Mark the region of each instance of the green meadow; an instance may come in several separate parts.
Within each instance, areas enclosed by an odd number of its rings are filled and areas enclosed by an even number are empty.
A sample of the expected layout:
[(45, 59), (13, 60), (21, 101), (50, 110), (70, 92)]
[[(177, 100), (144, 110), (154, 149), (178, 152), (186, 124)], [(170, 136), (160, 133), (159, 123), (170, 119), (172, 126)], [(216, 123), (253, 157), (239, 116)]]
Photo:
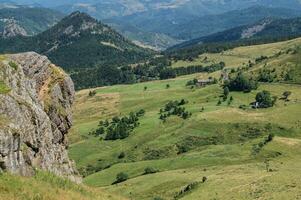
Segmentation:
[[(194, 78), (219, 77), (222, 72), (216, 72), (212, 74), (197, 74), (179, 77), (175, 79), (142, 83), (130, 85), (121, 85), (99, 88), (95, 88), (96, 96), (89, 96), (89, 90), (82, 90), (77, 93), (74, 109), (74, 125), (69, 135), (70, 142), (69, 155), (75, 161), (80, 172), (85, 175), (83, 183), (132, 199), (144, 199), (148, 200), (159, 199), (258, 199), (297, 199), (301, 197), (300, 179), (301, 159), (300, 153), (301, 141), (301, 86), (297, 84), (278, 83), (261, 83), (258, 89), (249, 93), (237, 92), (231, 92), (228, 99), (217, 106), (223, 91), (220, 84), (211, 85), (201, 88), (194, 88), (186, 87), (186, 83)], [(100, 120), (110, 119), (115, 116), (124, 116), (144, 108), (146, 113), (140, 120), (140, 125), (126, 139), (110, 141), (88, 134), (96, 128)], [(276, 55), (280, 48), (284, 51), (296, 43), (292, 42), (280, 43), (250, 47), (241, 47), (224, 53), (238, 52), (242, 55), (253, 55), (254, 59), (265, 53), (271, 57), (263, 63), (259, 63), (245, 73), (255, 72), (264, 66), (283, 67), (284, 60), (292, 59), (291, 63), (299, 70), (298, 55), (285, 53)], [(185, 120), (176, 116), (169, 117), (165, 123), (159, 119), (159, 112), (169, 100), (188, 100), (188, 104), (184, 105), (187, 111), (191, 112), (192, 116)], [(265, 90), (270, 91), (272, 95), (281, 98), (284, 91), (292, 91), (289, 101), (278, 99), (274, 107), (265, 109), (253, 109), (248, 105), (255, 101), (255, 97), (258, 92)], [(121, 172), (127, 173), (130, 179), (119, 184), (111, 185), (116, 179), (116, 175)], [(269, 135), (275, 135), (272, 141), (263, 146), (258, 152), (254, 153), (254, 147), (264, 140)], [(156, 169), (157, 173), (144, 175), (144, 170), (148, 167)], [(236, 66), (242, 66), (245, 60), (232, 60), (242, 64)], [(229, 97), (233, 96), (233, 102), (228, 104)], [(184, 190), (190, 185), (194, 185), (188, 191)], [(125, 158), (118, 158), (122, 151)]]

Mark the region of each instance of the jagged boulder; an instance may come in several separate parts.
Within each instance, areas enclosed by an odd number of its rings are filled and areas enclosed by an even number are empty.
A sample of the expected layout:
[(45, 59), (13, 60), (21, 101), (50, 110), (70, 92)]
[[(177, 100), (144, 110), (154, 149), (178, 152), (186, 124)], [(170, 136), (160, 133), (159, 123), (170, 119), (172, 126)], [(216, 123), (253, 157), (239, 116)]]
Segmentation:
[(54, 65), (45, 57), (33, 52), (19, 54), (0, 56), (0, 170), (6, 170), (18, 174), (28, 176), (33, 175), (35, 168), (37, 168), (50, 171), (57, 175), (67, 177), (79, 183), (80, 179), (72, 161), (68, 157), (67, 149), (68, 145), (65, 137), (72, 124), (71, 108), (74, 98), (74, 88), (73, 83), (69, 76), (64, 73), (62, 69)]

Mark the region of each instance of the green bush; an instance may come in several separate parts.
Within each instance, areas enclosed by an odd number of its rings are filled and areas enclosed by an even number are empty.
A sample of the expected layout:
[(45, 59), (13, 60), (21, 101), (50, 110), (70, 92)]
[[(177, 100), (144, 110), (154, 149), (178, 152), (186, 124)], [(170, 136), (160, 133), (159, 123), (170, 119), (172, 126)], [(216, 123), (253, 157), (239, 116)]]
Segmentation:
[(0, 94), (5, 94), (9, 92), (10, 92), (10, 88), (4, 83), (5, 82), (0, 80)]
[(146, 167), (144, 170), (144, 174), (146, 175), (147, 174), (151, 174), (159, 172), (158, 171), (158, 170), (152, 167)]
[(118, 159), (123, 159), (125, 157), (125, 153), (123, 152), (121, 152), (118, 157)]
[(15, 62), (11, 61), (9, 62), (9, 66), (13, 68), (15, 70), (19, 69), (18, 68), (18, 66)]
[(123, 182), (127, 180), (128, 180), (128, 174), (124, 173), (125, 172), (121, 172), (117, 174), (116, 177), (116, 181), (112, 184), (115, 184)]

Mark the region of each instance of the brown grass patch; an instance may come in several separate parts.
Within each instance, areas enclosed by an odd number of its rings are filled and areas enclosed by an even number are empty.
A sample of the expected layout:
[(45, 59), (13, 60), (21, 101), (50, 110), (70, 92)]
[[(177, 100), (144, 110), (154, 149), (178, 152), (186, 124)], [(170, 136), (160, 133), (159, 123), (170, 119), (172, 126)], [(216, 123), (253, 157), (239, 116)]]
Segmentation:
[(103, 94), (96, 94), (95, 96), (91, 97), (88, 95), (88, 91), (84, 92), (81, 92), (76, 95), (76, 99), (73, 107), (74, 119), (77, 120), (90, 120), (94, 118), (96, 119), (105, 118), (109, 116), (112, 116), (119, 112), (120, 97), (119, 93)]

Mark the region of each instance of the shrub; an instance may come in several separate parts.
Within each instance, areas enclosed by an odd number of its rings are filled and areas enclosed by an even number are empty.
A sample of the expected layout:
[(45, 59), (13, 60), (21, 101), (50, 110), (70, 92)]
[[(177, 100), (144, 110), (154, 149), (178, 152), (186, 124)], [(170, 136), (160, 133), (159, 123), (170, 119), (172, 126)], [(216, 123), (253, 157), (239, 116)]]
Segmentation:
[(94, 89), (93, 91), (89, 91), (89, 97), (92, 97), (96, 95), (96, 91)]
[(186, 84), (186, 86), (193, 86), (197, 84), (198, 80), (196, 79), (192, 79), (194, 80), (189, 80)]
[(128, 174), (124, 173), (125, 172), (121, 172), (117, 174), (116, 177), (116, 181), (112, 184), (115, 184), (123, 182), (127, 180), (128, 180)]
[(185, 195), (195, 189), (196, 189), (199, 184), (198, 182), (194, 182), (189, 184), (178, 193), (174, 196), (174, 199), (180, 199)]
[(146, 167), (144, 170), (144, 174), (146, 175), (147, 174), (151, 174), (156, 173), (159, 171), (157, 169), (150, 167)]
[(289, 91), (285, 91), (283, 94), (283, 99), (286, 101), (288, 101), (289, 96), (293, 93)]
[(262, 141), (257, 144), (254, 144), (252, 148), (252, 155), (258, 155), (256, 154), (260, 153), (261, 149), (266, 145), (273, 140), (274, 136), (275, 135), (270, 133), (268, 136), (264, 137)]
[(0, 94), (5, 94), (10, 92), (12, 90), (3, 82), (5, 81), (1, 81), (0, 79)]
[(123, 159), (125, 157), (125, 153), (123, 152), (121, 152), (118, 157), (118, 159)]
[(145, 110), (144, 109), (141, 109), (135, 114), (139, 117), (141, 117), (145, 115)]
[(241, 105), (240, 104), (239, 109), (245, 110), (249, 107), (246, 105)]
[(13, 68), (15, 70), (19, 69), (18, 68), (18, 66), (15, 62), (11, 61), (9, 62), (9, 66)]

